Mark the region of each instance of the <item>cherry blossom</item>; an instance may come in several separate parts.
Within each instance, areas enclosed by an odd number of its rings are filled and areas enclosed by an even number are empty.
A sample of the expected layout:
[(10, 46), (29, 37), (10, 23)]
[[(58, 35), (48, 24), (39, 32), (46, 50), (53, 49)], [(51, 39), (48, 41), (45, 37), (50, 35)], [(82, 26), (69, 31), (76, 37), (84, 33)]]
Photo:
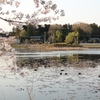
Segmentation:
[[(25, 14), (21, 12), (17, 12), (17, 9), (15, 10), (10, 11), (6, 11), (5, 13), (2, 11), (2, 5), (0, 8), (0, 16), (1, 14), (0, 19), (1, 19), (8, 22), (10, 26), (13, 25), (19, 26), (18, 25), (19, 22), (20, 24), (20, 29), (22, 25), (23, 27), (23, 23), (25, 26), (25, 24), (29, 24), (29, 23), (36, 26), (40, 23), (43, 22), (51, 22), (53, 20), (58, 20), (58, 18), (54, 18), (52, 15), (50, 19), (49, 17), (47, 21), (47, 19), (48, 15), (47, 17), (48, 13), (54, 12), (54, 14), (59, 14), (56, 16), (63, 16), (65, 15), (64, 10), (61, 10), (57, 9), (57, 5), (56, 4), (52, 4), (54, 3), (50, 0), (46, 1), (47, 0), (33, 0), (34, 3), (37, 9), (37, 11), (34, 11), (33, 14)], [(18, 8), (20, 4), (20, 3), (19, 1), (11, 0), (10, 1), (6, 0), (0, 0), (0, 4), (3, 5), (3, 4), (7, 5), (14, 6), (17, 8)], [(7, 15), (11, 15), (13, 16), (9, 17), (6, 16), (6, 18), (2, 16), (4, 15), (5, 17), (5, 14)], [(38, 16), (43, 15), (45, 16), (41, 18), (41, 17)], [(34, 21), (36, 22), (33, 22)]]
[[(17, 10), (20, 5), (21, 5), (20, 0), (19, 1), (15, 0), (0, 0), (0, 19), (5, 21), (9, 23), (9, 26), (11, 26), (11, 25), (19, 27), (19, 29), (22, 29), (22, 26), (26, 24), (27, 26), (27, 24), (31, 24), (35, 26), (37, 28), (38, 28), (38, 24), (40, 24), (42, 22), (49, 22), (49, 23), (53, 21), (51, 20), (55, 21), (59, 19), (61, 17), (59, 16), (63, 16), (65, 15), (64, 10), (61, 10), (57, 9), (57, 4), (53, 4), (53, 1), (51, 0), (33, 0), (33, 4), (34, 3), (37, 10), (35, 11), (32, 12), (34, 13), (28, 14), (28, 13), (26, 14), (22, 12), (20, 12)], [(10, 44), (15, 41), (15, 37), (6, 38), (2, 37), (0, 37), (0, 57), (2, 57), (5, 61), (7, 65), (9, 70), (11, 70), (11, 72), (18, 73), (23, 77), (25, 75), (24, 70), (23, 72), (20, 68), (16, 67), (16, 63), (15, 65), (11, 65), (9, 64), (9, 60), (12, 60), (13, 63), (13, 60), (15, 64), (14, 58), (15, 59), (16, 59), (15, 56), (15, 51), (16, 53), (15, 49), (12, 48)], [(7, 5), (15, 8), (10, 11), (10, 10), (3, 11), (5, 10), (3, 8), (2, 5), (5, 6)], [(4, 33), (4, 30), (0, 28), (0, 31)], [(53, 16), (49, 15), (49, 13), (55, 14)], [(10, 35), (7, 33), (6, 31), (6, 35)], [(5, 55), (5, 57), (2, 56)]]

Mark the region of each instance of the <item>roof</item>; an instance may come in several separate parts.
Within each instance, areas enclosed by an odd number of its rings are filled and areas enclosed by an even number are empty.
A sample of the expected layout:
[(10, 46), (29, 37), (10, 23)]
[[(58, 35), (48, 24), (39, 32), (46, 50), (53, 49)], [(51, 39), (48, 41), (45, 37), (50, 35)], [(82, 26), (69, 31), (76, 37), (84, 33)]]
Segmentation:
[(99, 38), (90, 38), (90, 40), (96, 40), (94, 39), (100, 40)]
[(29, 36), (31, 40), (32, 39), (39, 39), (43, 36)]

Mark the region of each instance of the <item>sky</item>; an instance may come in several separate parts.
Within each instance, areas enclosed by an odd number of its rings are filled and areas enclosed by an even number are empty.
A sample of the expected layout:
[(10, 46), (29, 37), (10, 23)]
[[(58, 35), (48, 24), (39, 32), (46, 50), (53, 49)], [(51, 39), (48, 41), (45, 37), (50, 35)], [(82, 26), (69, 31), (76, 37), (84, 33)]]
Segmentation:
[[(52, 0), (54, 4), (55, 3), (57, 4), (57, 8), (60, 9), (64, 10), (65, 11), (65, 15), (64, 17), (60, 17), (59, 20), (55, 21), (51, 21), (53, 22), (49, 24), (66, 24), (70, 23), (68, 24), (73, 24), (77, 22), (81, 22), (88, 23), (88, 24), (95, 23), (99, 26), (100, 26), (100, 11), (99, 13), (100, 7), (100, 0)], [(21, 10), (21, 12), (28, 13), (33, 13), (34, 11), (35, 10), (36, 10), (34, 6), (33, 0), (17, 0), (21, 3), (18, 9), (19, 13)], [(7, 22), (3, 21), (0, 19), (0, 28), (3, 28), (3, 30), (8, 31), (10, 31), (12, 28), (12, 26), (9, 26), (9, 24)], [(8, 5), (6, 8), (9, 9), (11, 9)], [(5, 8), (3, 9), (6, 10)]]

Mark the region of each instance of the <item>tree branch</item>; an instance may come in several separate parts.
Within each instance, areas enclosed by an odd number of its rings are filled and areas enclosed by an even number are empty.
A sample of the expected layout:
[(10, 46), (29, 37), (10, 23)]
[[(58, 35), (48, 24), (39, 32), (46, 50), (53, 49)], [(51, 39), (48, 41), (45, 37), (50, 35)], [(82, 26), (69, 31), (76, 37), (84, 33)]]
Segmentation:
[(12, 22), (21, 23), (25, 23), (27, 22), (16, 21), (12, 20), (8, 20), (4, 18), (0, 17), (0, 19), (1, 19), (7, 22)]

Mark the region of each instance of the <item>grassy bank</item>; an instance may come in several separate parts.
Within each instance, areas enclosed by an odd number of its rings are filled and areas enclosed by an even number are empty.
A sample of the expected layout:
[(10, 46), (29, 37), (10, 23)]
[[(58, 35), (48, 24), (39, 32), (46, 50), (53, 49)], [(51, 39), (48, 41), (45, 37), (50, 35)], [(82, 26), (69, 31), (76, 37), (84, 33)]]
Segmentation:
[(81, 45), (86, 48), (100, 48), (100, 43), (82, 43), (79, 45)]
[(56, 44), (20, 44), (22, 45), (18, 44), (12, 44), (12, 47), (16, 49), (17, 50), (19, 50), (23, 52), (26, 51), (26, 52), (31, 51), (31, 52), (34, 51), (51, 51), (56, 50), (54, 51), (63, 50), (82, 50), (92, 48), (100, 48), (100, 44), (96, 44), (92, 43), (93, 44), (87, 44), (84, 43), (79, 45), (74, 46), (76, 45), (72, 46), (71, 45), (67, 46), (64, 46), (64, 44), (60, 44), (60, 46)]
[(17, 50), (23, 50), (21, 51), (25, 50), (26, 52), (29, 51), (51, 51), (56, 50), (54, 51), (61, 50), (80, 50), (87, 49), (89, 48), (84, 46), (83, 48), (82, 44), (80, 47), (79, 45), (75, 46), (76, 45), (72, 46), (65, 46), (61, 44), (59, 45), (61, 46), (59, 46), (55, 44), (20, 44), (22, 45), (18, 44), (12, 44), (12, 47), (16, 49)]

